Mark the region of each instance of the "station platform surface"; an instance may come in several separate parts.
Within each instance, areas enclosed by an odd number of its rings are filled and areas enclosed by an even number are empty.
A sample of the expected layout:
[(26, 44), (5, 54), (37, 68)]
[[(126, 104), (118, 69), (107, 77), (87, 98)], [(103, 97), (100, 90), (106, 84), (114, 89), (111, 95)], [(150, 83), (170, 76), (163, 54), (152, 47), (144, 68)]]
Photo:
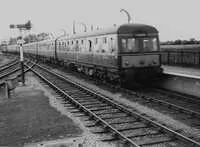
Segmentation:
[(174, 66), (162, 65), (163, 70), (164, 74), (166, 74), (178, 76), (192, 78), (196, 79), (200, 79), (200, 67), (199, 69), (197, 68), (186, 67)]

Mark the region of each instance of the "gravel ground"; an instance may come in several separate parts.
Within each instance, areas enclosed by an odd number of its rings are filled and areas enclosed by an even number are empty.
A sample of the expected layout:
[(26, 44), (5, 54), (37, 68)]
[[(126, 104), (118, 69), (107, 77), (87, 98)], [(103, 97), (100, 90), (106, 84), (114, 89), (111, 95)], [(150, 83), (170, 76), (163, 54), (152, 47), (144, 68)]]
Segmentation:
[[(133, 97), (129, 96), (125, 95), (127, 94), (123, 94), (120, 92), (114, 92), (116, 93), (111, 92), (105, 88), (100, 87), (91, 82), (85, 81), (87, 80), (77, 78), (73, 76), (69, 75), (69, 79), (73, 79), (76, 82), (88, 87), (88, 88), (92, 90), (97, 91), (102, 94), (108, 97), (109, 97), (134, 111), (136, 111), (142, 114), (148, 115), (149, 116), (153, 119), (156, 120), (164, 125), (165, 125), (176, 130), (178, 130), (183, 133), (189, 137), (193, 137), (199, 140), (200, 140), (200, 133), (199, 129), (193, 128), (181, 122), (159, 112), (151, 108), (149, 108), (138, 103), (134, 101)], [(54, 71), (62, 73), (62, 72), (59, 71), (55, 69)]]
[(49, 105), (49, 100), (48, 98), (41, 89), (37, 89), (31, 84), (29, 80), (27, 80), (26, 86), (20, 87), (20, 86), (16, 88), (12, 95), (12, 98), (8, 99), (0, 99), (0, 146), (23, 146), (24, 144), (46, 140), (50, 140), (63, 138), (70, 137), (76, 137), (81, 135), (82, 131), (77, 124), (75, 124), (73, 120), (63, 115), (55, 109)]

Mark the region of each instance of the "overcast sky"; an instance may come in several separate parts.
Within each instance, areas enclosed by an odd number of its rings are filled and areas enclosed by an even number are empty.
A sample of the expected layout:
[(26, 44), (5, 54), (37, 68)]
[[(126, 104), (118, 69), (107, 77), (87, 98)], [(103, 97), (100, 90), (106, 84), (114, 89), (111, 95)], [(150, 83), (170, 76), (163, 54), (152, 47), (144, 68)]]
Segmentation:
[[(134, 23), (140, 23), (152, 25), (158, 29), (160, 33), (160, 40), (162, 41), (180, 39), (186, 39), (195, 38), (200, 41), (200, 0), (0, 0), (0, 40), (7, 38), (12, 35), (13, 36), (17, 36), (17, 31), (12, 30), (8, 29), (10, 24), (19, 24), (24, 23), (30, 20), (33, 24), (32, 32), (40, 33), (41, 32), (53, 32), (62, 33), (62, 29), (65, 29), (68, 33), (72, 33), (72, 24), (73, 20), (89, 25), (93, 25), (103, 27), (108, 27), (114, 24), (122, 24), (127, 22), (127, 18), (125, 14), (120, 12), (121, 8), (125, 9), (129, 12), (132, 17)], [(75, 25), (80, 32), (83, 27), (79, 24)]]

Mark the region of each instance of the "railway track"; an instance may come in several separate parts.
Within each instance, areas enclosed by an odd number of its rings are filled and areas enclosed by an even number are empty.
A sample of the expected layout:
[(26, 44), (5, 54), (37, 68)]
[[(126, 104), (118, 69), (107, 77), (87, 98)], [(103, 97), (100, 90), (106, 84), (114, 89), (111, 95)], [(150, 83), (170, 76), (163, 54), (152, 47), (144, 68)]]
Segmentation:
[[(146, 106), (156, 109), (165, 114), (172, 116), (176, 119), (178, 119), (184, 122), (188, 125), (192, 127), (199, 128), (200, 130), (200, 106), (199, 108), (200, 103), (200, 99), (196, 97), (184, 94), (179, 93), (156, 88), (151, 88), (139, 90), (131, 90), (124, 88), (120, 88), (120, 91), (125, 92), (125, 93), (131, 95), (129, 96), (133, 96), (131, 100), (135, 101), (133, 102), (138, 102)], [(108, 87), (115, 88), (115, 86), (111, 84), (107, 83), (103, 83), (103, 85), (107, 85)], [(83, 78), (87, 78), (86, 76), (82, 76)], [(47, 68), (51, 68), (52, 67), (46, 66)], [(61, 75), (65, 76), (65, 73)], [(71, 73), (69, 74), (75, 74), (73, 73), (75, 72)], [(102, 81), (98, 81), (101, 82), (102, 84)]]
[[(96, 85), (96, 84), (103, 88), (108, 87), (110, 92), (111, 91), (121, 91), (121, 92), (126, 94), (129, 101), (133, 101), (133, 103), (138, 103), (138, 102), (142, 105), (151, 109), (154, 109), (160, 113), (164, 114), (163, 115), (171, 117), (174, 120), (180, 121), (182, 123), (195, 130), (195, 132), (191, 134), (187, 129), (181, 128), (178, 129), (176, 125), (171, 126), (177, 131), (182, 134), (186, 135), (200, 143), (199, 133), (200, 129), (199, 107), (199, 99), (196, 98), (198, 97), (193, 97), (189, 95), (179, 93), (170, 91), (163, 90), (155, 89), (156, 88), (137, 90), (130, 90), (123, 88), (116, 88), (114, 85), (100, 81), (96, 82), (81, 74), (77, 74), (77, 72), (73, 72), (64, 70), (61, 69), (57, 70), (58, 67), (52, 67), (47, 65), (43, 65), (46, 67), (51, 70), (68, 78), (75, 75), (76, 76), (81, 79), (87, 79), (87, 81), (91, 82)], [(169, 124), (165, 122), (163, 122), (163, 124), (168, 126)], [(166, 100), (170, 98), (172, 102)], [(157, 117), (153, 116), (153, 119), (157, 119)], [(120, 103), (126, 107), (123, 103), (119, 102)], [(184, 103), (181, 101), (185, 101)], [(159, 93), (157, 92), (160, 91)], [(176, 100), (178, 99), (179, 101)]]
[(8, 68), (14, 64), (18, 63), (18, 60), (16, 59), (13, 60), (5, 64), (0, 66), (0, 74), (1, 72), (1, 71), (7, 68)]
[(183, 122), (188, 124), (189, 126), (194, 127), (200, 129), (200, 107), (199, 109), (200, 100), (197, 98), (192, 97), (190, 96), (178, 94), (177, 93), (159, 89), (152, 88), (147, 90), (143, 89), (139, 91), (135, 92), (134, 92), (130, 90), (125, 90), (130, 94), (137, 96), (138, 97), (133, 100), (139, 102), (146, 105), (158, 110), (163, 113), (166, 114), (167, 114), (175, 118), (176, 119), (180, 120)]
[(51, 71), (47, 68), (37, 65), (31, 70), (38, 76), (47, 83), (59, 93), (63, 98), (65, 102), (65, 106), (69, 109), (74, 113), (81, 114), (80, 116), (89, 116), (88, 123), (87, 127), (94, 127), (100, 124), (104, 130), (108, 131), (112, 134), (110, 139), (118, 139), (122, 140), (125, 144), (136, 147), (143, 146), (175, 146), (186, 147), (192, 146), (199, 147), (200, 143), (199, 143), (176, 132), (150, 119), (135, 112), (132, 112), (120, 105), (103, 96), (67, 79), (63, 76), (57, 74)]
[(144, 92), (149, 95), (153, 95), (159, 98), (159, 100), (163, 100), (167, 102), (168, 103), (173, 103), (171, 104), (180, 106), (180, 110), (183, 111), (189, 110), (188, 113), (189, 114), (196, 115), (199, 119), (200, 117), (200, 106), (199, 108), (200, 102), (200, 98), (198, 97), (193, 96), (179, 93), (177, 92), (166, 90), (165, 89), (151, 88), (152, 89), (144, 90)]
[[(20, 76), (21, 74), (21, 68), (19, 62), (20, 61), (15, 60), (17, 61), (14, 61), (4, 67), (0, 69), (0, 80), (2, 81), (6, 79), (11, 76)], [(34, 64), (29, 61), (25, 61), (26, 65), (27, 64), (32, 68)], [(30, 68), (25, 67), (24, 71), (27, 72)]]

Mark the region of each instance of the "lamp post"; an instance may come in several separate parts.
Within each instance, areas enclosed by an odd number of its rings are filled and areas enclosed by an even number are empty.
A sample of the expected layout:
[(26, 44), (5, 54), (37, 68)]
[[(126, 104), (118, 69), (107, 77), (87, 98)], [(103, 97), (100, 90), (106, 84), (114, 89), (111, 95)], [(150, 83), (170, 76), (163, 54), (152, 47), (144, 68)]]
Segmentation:
[(15, 29), (15, 28), (19, 29), (20, 33), (20, 36), (18, 41), (17, 42), (19, 46), (20, 50), (20, 56), (21, 72), (21, 76), (23, 85), (25, 84), (25, 80), (24, 67), (24, 62), (23, 51), (23, 47), (24, 41), (22, 35), (22, 31), (30, 30), (31, 28), (31, 22), (29, 21), (25, 24), (18, 24), (16, 25), (12, 24), (10, 25), (10, 29)]
[(132, 22), (131, 21), (131, 17), (128, 11), (124, 9), (121, 9), (120, 12), (123, 12), (127, 15), (128, 19), (128, 23)]

